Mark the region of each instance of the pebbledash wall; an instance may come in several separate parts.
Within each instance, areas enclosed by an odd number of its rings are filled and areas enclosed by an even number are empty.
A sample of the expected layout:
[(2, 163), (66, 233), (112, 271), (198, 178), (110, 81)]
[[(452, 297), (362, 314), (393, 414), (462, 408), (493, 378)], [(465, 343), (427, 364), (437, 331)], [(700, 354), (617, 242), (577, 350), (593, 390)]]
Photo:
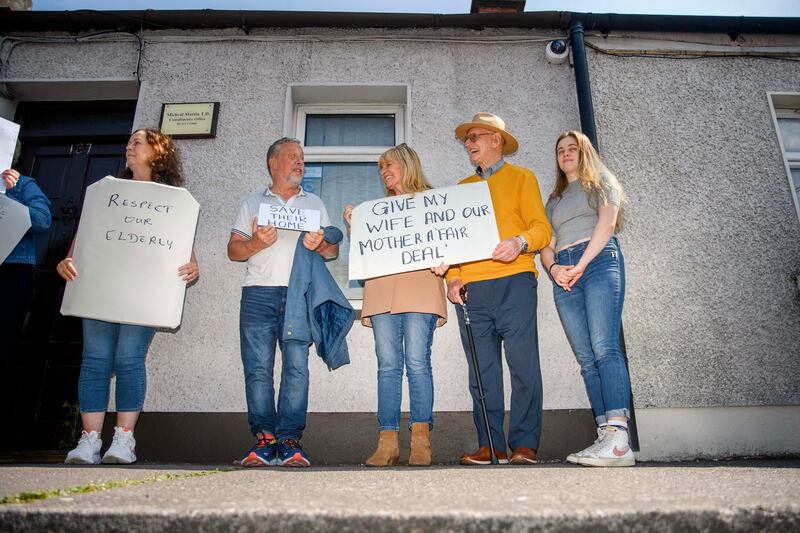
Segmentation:
[[(163, 435), (176, 430), (209, 436), (219, 457), (234, 458), (248, 442), (238, 331), (239, 295), (245, 265), (228, 261), (225, 247), (240, 198), (266, 185), (265, 151), (273, 140), (294, 130), (294, 106), (300, 94), (335, 95), (327, 103), (354, 103), (379, 93), (405, 107), (405, 140), (420, 153), (426, 173), (435, 186), (448, 186), (472, 172), (464, 150), (452, 135), (454, 127), (480, 110), (499, 114), (520, 141), (520, 151), (508, 160), (534, 170), (545, 198), (553, 188), (555, 163), (553, 144), (559, 131), (579, 127), (574, 74), (569, 63), (554, 65), (545, 61), (545, 42), (568, 35), (562, 28), (381, 28), (342, 29), (318, 27), (140, 31), (143, 47), (129, 35), (113, 33), (69, 43), (64, 33), (29, 32), (10, 49), (1, 79), (8, 87), (35, 88), (38, 100), (87, 99), (133, 91), (138, 101), (134, 126), (157, 126), (162, 102), (220, 101), (216, 139), (177, 140), (189, 189), (202, 206), (195, 245), (203, 276), (188, 292), (181, 330), (157, 335), (148, 358), (148, 395), (140, 432)], [(601, 152), (631, 198), (621, 239), (628, 271), (624, 324), (641, 448), (639, 459), (673, 459), (800, 453), (800, 300), (795, 277), (800, 269), (800, 226), (769, 105), (768, 92), (800, 92), (800, 63), (772, 59), (724, 57), (689, 60), (612, 56), (614, 45), (597, 37), (598, 52), (587, 52)], [(320, 462), (358, 462), (375, 444), (376, 366), (371, 331), (356, 322), (348, 338), (352, 364), (330, 373), (312, 351), (307, 445)], [(540, 275), (538, 317), (546, 415), (541, 452), (544, 457), (560, 457), (591, 440), (592, 421), (578, 367), (566, 341), (553, 304), (551, 281)], [(453, 461), (456, 451), (475, 447), (465, 358), (460, 342), (453, 306), (448, 323), (435, 333), (433, 355), (437, 425), (434, 435), (435, 461)], [(702, 45), (725, 45), (726, 35), (691, 35)], [(4, 101), (8, 119), (21, 96)], [(645, 34), (649, 37), (680, 40), (685, 36)], [(800, 47), (800, 36), (787, 37), (789, 46)]]
[[(624, 325), (644, 456), (689, 458), (694, 456), (798, 453), (800, 391), (800, 304), (797, 275), (800, 268), (800, 223), (774, 125), (768, 93), (800, 93), (800, 63), (776, 59), (715, 57), (696, 59), (621, 57), (609, 54), (630, 53), (624, 45), (597, 38), (588, 41), (598, 49), (588, 51), (600, 147), (609, 166), (619, 174), (631, 198), (624, 238), (628, 281)], [(649, 35), (629, 35), (630, 40), (690, 41), (711, 48), (731, 43), (728, 35)], [(746, 35), (738, 41), (752, 47), (800, 46), (798, 37)]]

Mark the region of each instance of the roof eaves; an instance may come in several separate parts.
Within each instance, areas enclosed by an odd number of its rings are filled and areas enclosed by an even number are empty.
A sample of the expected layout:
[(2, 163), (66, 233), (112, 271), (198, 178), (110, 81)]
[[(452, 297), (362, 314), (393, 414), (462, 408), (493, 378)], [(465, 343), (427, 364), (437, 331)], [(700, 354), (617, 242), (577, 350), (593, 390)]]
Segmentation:
[(73, 33), (104, 30), (131, 31), (169, 29), (178, 29), (273, 28), (325, 27), (332, 28), (465, 28), (472, 29), (495, 28), (529, 28), (566, 30), (574, 21), (581, 21), (586, 29), (608, 33), (614, 31), (700, 32), (737, 34), (746, 33), (791, 34), (800, 32), (800, 18), (655, 15), (601, 14), (554, 11), (511, 13), (449, 14), (312, 12), (284, 11), (202, 10), (188, 10), (99, 11), (95, 10), (56, 11), (22, 11), (4, 12), (0, 20), (0, 32), (35, 31), (63, 31)]

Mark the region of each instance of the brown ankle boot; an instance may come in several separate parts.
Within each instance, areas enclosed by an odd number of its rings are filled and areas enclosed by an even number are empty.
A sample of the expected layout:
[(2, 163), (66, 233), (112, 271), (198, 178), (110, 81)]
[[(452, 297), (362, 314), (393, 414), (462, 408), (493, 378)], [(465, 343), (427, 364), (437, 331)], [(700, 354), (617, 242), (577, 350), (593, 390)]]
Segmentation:
[(411, 429), (410, 454), (408, 464), (411, 466), (429, 466), (431, 463), (431, 449), (429, 437), (429, 426), (427, 422), (421, 423), (413, 423)]
[(399, 457), (398, 431), (389, 430), (380, 431), (378, 447), (374, 454), (366, 460), (365, 465), (370, 466), (382, 467), (396, 465)]

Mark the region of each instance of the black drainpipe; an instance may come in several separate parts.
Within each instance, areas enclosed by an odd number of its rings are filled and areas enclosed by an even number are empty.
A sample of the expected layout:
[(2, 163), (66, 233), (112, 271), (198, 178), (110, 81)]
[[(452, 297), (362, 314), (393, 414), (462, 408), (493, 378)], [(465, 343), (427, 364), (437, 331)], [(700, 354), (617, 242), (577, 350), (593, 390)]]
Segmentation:
[(581, 21), (574, 21), (570, 27), (570, 40), (573, 58), (580, 119), (582, 132), (586, 135), (599, 152), (594, 114), (589, 74), (584, 41), (584, 28)]
[[(574, 66), (581, 129), (591, 142), (599, 153), (596, 128), (586, 52), (584, 41), (584, 30), (583, 23), (578, 20), (570, 24), (570, 41)], [(639, 451), (639, 442), (633, 400), (633, 394), (631, 391), (630, 404), (629, 431), (631, 448), (635, 451)], [(621, 324), (620, 329), (620, 343), (627, 371), (629, 367), (624, 338), (624, 330)]]

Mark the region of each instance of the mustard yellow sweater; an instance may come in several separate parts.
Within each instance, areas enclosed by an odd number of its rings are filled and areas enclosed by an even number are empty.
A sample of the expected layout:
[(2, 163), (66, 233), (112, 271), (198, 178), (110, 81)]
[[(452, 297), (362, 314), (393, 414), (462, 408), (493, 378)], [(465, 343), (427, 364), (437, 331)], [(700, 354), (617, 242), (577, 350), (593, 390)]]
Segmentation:
[[(489, 177), (488, 183), (500, 239), (504, 240), (519, 235), (525, 238), (528, 244), (528, 252), (520, 255), (516, 260), (510, 263), (502, 263), (490, 259), (451, 266), (446, 275), (447, 282), (460, 277), (463, 283), (500, 278), (523, 272), (532, 272), (537, 275), (534, 259), (535, 252), (549, 244), (552, 231), (546, 217), (537, 179), (530, 170), (506, 162), (501, 169)], [(477, 182), (483, 179), (476, 174), (462, 180), (459, 184)]]

